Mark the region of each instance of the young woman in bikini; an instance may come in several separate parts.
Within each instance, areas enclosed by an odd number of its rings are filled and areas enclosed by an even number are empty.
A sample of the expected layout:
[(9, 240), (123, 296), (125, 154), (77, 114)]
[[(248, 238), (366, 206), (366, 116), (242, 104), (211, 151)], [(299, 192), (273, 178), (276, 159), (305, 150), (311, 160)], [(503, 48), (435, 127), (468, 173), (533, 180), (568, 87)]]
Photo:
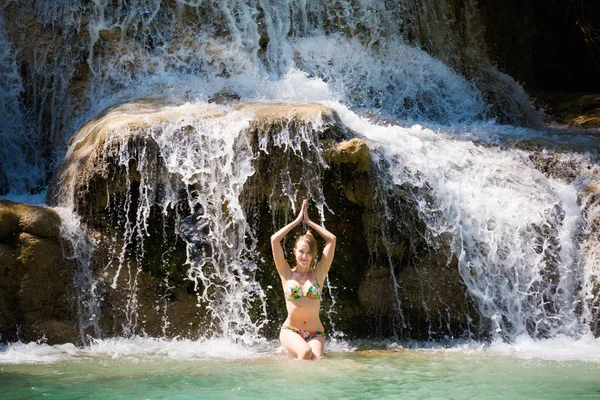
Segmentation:
[[(299, 359), (315, 359), (323, 356), (325, 339), (324, 329), (319, 316), (322, 288), (324, 281), (331, 266), (334, 255), (336, 243), (336, 237), (324, 228), (310, 220), (307, 210), (307, 201), (304, 200), (300, 211), (296, 219), (271, 236), (271, 246), (276, 267), (282, 282), (288, 315), (281, 329), (280, 338), (282, 346)], [(316, 241), (312, 234), (308, 232), (298, 238), (294, 247), (295, 265), (293, 269), (287, 261), (280, 241), (295, 227), (304, 221), (326, 241), (321, 258), (313, 267), (317, 254), (317, 246)]]

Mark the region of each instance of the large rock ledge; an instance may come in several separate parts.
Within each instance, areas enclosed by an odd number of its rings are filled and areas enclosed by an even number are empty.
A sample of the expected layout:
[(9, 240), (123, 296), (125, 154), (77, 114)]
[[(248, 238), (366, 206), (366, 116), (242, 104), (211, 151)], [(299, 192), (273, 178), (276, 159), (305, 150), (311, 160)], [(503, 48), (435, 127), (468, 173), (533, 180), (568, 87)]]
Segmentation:
[[(96, 289), (101, 300), (99, 324), (104, 337), (138, 334), (154, 336), (198, 338), (212, 325), (208, 311), (198, 297), (199, 290), (188, 279), (186, 248), (178, 222), (197, 211), (189, 209), (188, 198), (205, 187), (186, 184), (178, 173), (169, 172), (159, 141), (167, 128), (177, 141), (199, 134), (196, 121), (236, 123), (248, 117), (235, 148), (251, 152), (254, 172), (245, 183), (239, 199), (255, 236), (258, 265), (255, 278), (266, 291), (266, 305), (269, 322), (261, 331), (266, 337), (275, 338), (286, 315), (279, 279), (272, 261), (269, 238), (275, 229), (289, 222), (292, 212), (286, 186), (293, 181), (300, 199), (308, 192), (322, 197), (330, 211), (326, 209), (326, 226), (339, 237), (336, 255), (329, 277), (336, 303), (328, 296), (323, 303), (324, 311), (335, 305), (331, 317), (335, 326), (350, 338), (400, 336), (416, 339), (460, 337), (466, 332), (485, 334), (486, 322), (477, 312), (455, 265), (435, 260), (449, 260), (447, 249), (436, 252), (421, 244), (424, 228), (402, 189), (385, 201), (403, 223), (389, 223), (381, 219), (382, 200), (368, 144), (348, 131), (333, 110), (318, 103), (248, 103), (183, 105), (175, 106), (152, 100), (142, 100), (110, 108), (73, 135), (68, 153), (56, 173), (47, 199), (48, 203), (72, 207), (86, 225), (97, 246), (89, 269), (98, 280)], [(27, 219), (6, 210), (2, 231), (12, 232), (3, 243), (7, 250), (2, 253), (12, 267), (2, 271), (12, 277), (0, 291), (0, 298), (12, 299), (0, 328), (4, 339), (16, 338), (16, 326), (30, 327), (27, 340), (36, 340), (42, 335), (53, 342), (70, 341), (76, 327), (71, 308), (66, 312), (73, 299), (63, 289), (72, 287), (74, 266), (58, 257), (47, 257), (44, 268), (34, 268), (35, 262), (20, 268), (29, 233), (25, 232)], [(55, 222), (52, 229), (37, 230), (38, 240), (50, 241), (60, 251), (56, 214), (43, 209), (54, 216), (41, 219)], [(50, 336), (57, 323), (68, 324), (71, 336)], [(134, 231), (144, 225), (144, 240), (124, 236), (124, 230)], [(37, 282), (52, 282), (34, 294), (30, 287)], [(140, 204), (150, 207), (140, 214)], [(35, 308), (27, 303), (45, 303)], [(162, 207), (168, 193), (169, 205)], [(43, 306), (43, 314), (35, 314)]]
[(76, 342), (78, 338), (78, 330), (76, 326), (76, 307), (73, 280), (76, 268), (75, 262), (64, 259), (60, 233), (61, 218), (54, 210), (44, 207), (20, 204), (5, 200), (0, 200), (0, 332), (2, 340), (22, 340), (27, 341), (44, 340), (50, 344), (70, 342)]

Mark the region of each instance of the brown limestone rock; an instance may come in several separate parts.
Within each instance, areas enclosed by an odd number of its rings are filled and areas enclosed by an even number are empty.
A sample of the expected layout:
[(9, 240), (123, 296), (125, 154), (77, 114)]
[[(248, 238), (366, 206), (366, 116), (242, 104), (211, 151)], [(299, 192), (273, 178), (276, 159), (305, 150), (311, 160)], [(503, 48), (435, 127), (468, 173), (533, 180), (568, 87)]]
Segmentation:
[(20, 214), (19, 225), (21, 231), (37, 236), (55, 239), (60, 238), (60, 225), (61, 223), (59, 215), (55, 212), (47, 208), (41, 207), (36, 207), (24, 205), (20, 205), (17, 212)]
[(465, 332), (479, 333), (486, 328), (481, 326), (480, 315), (473, 301), (467, 294), (467, 290), (458, 270), (457, 261), (454, 257), (448, 263), (448, 254), (443, 252), (429, 253), (421, 255), (416, 263), (402, 270), (398, 277), (401, 286), (400, 295), (403, 313), (408, 324), (416, 331), (420, 331), (420, 335), (424, 336), (426, 332), (431, 332), (434, 337), (447, 330), (450, 325), (452, 331), (444, 333), (451, 337), (465, 337)]
[(571, 127), (588, 129), (592, 132), (596, 132), (600, 131), (600, 93), (569, 93), (546, 91), (534, 91), (533, 94), (545, 109), (548, 118), (559, 124), (566, 125)]
[[(133, 260), (129, 260), (122, 267), (115, 284), (115, 288), (111, 287), (119, 263), (114, 254), (109, 252), (104, 249), (100, 249), (104, 257), (113, 257), (112, 261), (107, 263), (106, 258), (97, 260), (95, 270), (104, 272), (106, 276), (98, 276), (98, 289), (102, 296), (100, 326), (104, 337), (119, 336), (124, 335), (123, 326), (135, 326), (134, 332), (126, 332), (147, 335), (154, 337), (175, 337), (191, 339), (197, 339), (203, 331), (199, 326), (206, 321), (206, 309), (197, 305), (197, 299), (194, 293), (188, 293), (181, 282), (171, 282), (171, 290), (166, 291), (164, 278), (158, 277), (144, 269), (140, 268)], [(135, 297), (136, 308), (134, 313), (131, 304), (132, 297)], [(137, 288), (133, 292), (129, 290), (134, 280)], [(105, 270), (101, 267), (111, 265)], [(125, 314), (123, 310), (130, 310)]]
[[(75, 294), (73, 280), (76, 267), (74, 261), (64, 259), (60, 234), (60, 218), (54, 210), (46, 207), (26, 205), (3, 200), (0, 204), (0, 278), (0, 332), (3, 340), (20, 340), (32, 341), (44, 339), (50, 344), (76, 342), (78, 335), (75, 319)], [(20, 333), (16, 332), (20, 326)]]
[(397, 311), (397, 302), (392, 280), (390, 274), (389, 268), (372, 268), (365, 273), (365, 277), (361, 283), (358, 291), (358, 295), (361, 306), (367, 313), (374, 314), (378, 316), (389, 316)]
[(48, 208), (16, 203), (6, 200), (0, 200), (0, 240), (5, 240), (8, 236), (17, 232), (26, 232), (36, 236), (58, 239), (60, 235), (60, 218), (57, 213)]
[(374, 187), (373, 183), (375, 180), (372, 174), (370, 151), (365, 141), (356, 137), (346, 141), (330, 144), (326, 150), (324, 156), (329, 165), (339, 167), (339, 172), (341, 177), (340, 181), (339, 188), (350, 202), (366, 209), (372, 209), (374, 206)]
[(37, 335), (48, 344), (54, 344), (75, 343), (79, 336), (78, 327), (70, 321), (66, 321), (59, 319), (52, 319), (45, 319), (36, 321), (32, 326), (31, 331)]
[(329, 162), (341, 164), (347, 164), (351, 165), (355, 172), (366, 172), (370, 170), (371, 164), (370, 152), (368, 147), (364, 140), (358, 138), (354, 138), (347, 141), (342, 142), (330, 148), (326, 155)]
[[(0, 243), (0, 333), (3, 338), (12, 338), (19, 323), (19, 315), (17, 305), (17, 294), (22, 274), (21, 268), (18, 267), (16, 251), (14, 246), (4, 243)], [(0, 227), (3, 225), (0, 222)]]
[(238, 108), (239, 110), (253, 113), (254, 117), (252, 119), (251, 126), (264, 131), (268, 131), (274, 125), (286, 125), (291, 122), (304, 123), (309, 123), (313, 121), (320, 120), (326, 123), (336, 121), (338, 117), (334, 110), (319, 103), (299, 103), (295, 104), (271, 102), (269, 103), (256, 102), (241, 104)]
[(4, 200), (0, 200), (0, 241), (4, 241), (9, 240), (10, 236), (14, 235), (18, 232), (19, 228), (19, 217), (15, 211), (14, 203)]

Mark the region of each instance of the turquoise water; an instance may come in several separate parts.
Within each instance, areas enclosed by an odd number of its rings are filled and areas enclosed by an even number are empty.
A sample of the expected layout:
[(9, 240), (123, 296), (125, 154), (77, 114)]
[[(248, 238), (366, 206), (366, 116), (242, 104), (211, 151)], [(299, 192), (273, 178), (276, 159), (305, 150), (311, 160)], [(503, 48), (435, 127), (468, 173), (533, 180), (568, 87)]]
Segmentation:
[(286, 354), (275, 350), (244, 352), (235, 348), (209, 356), (192, 342), (183, 342), (174, 347), (169, 343), (153, 342), (150, 350), (147, 344), (125, 351), (122, 343), (109, 342), (92, 350), (78, 350), (74, 348), (43, 347), (3, 349), (0, 353), (0, 399), (30, 399), (45, 398), (76, 399), (88, 398), (111, 399), (264, 399), (279, 398), (302, 399), (312, 398), (441, 399), (600, 399), (600, 365), (599, 361), (546, 359), (531, 356), (512, 348), (505, 352), (477, 348), (423, 349), (349, 350), (331, 351), (321, 360), (314, 362), (293, 360)]

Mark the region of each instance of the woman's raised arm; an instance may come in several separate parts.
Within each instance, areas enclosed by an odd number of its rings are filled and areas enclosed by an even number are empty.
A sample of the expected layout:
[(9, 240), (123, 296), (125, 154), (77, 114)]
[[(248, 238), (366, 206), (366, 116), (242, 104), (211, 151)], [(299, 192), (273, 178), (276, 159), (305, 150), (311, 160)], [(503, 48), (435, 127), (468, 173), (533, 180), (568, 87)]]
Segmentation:
[(284, 252), (281, 244), (281, 240), (295, 227), (302, 222), (305, 212), (306, 214), (307, 201), (303, 200), (301, 209), (297, 217), (291, 222), (282, 228), (271, 236), (271, 244), (274, 261), (279, 274), (282, 280), (288, 280), (292, 272), (289, 263), (286, 261)]
[(303, 220), (325, 240), (326, 242), (322, 252), (323, 256), (316, 266), (317, 277), (320, 282), (324, 282), (324, 280), (327, 275), (332, 263), (334, 256), (336, 244), (336, 236), (330, 232), (324, 227), (310, 220), (308, 215), (307, 208), (303, 208), (304, 210)]

